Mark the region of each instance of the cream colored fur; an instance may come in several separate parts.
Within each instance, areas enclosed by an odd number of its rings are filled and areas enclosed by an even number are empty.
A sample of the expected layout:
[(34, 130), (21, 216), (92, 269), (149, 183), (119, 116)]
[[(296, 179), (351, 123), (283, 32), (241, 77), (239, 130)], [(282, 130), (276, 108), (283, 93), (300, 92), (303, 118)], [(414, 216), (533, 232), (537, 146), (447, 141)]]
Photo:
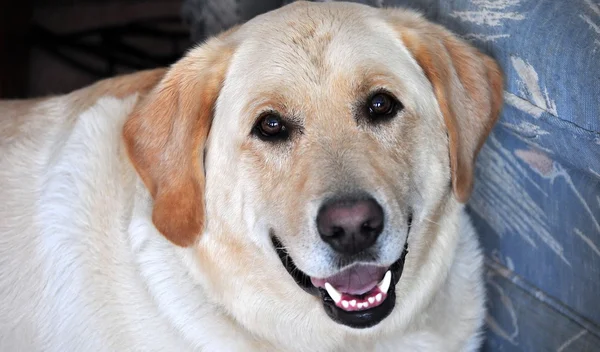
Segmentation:
[[(397, 26), (429, 28), (430, 24), (417, 15), (403, 10), (378, 10), (354, 4), (299, 4), (259, 17), (226, 35), (190, 52), (184, 62), (202, 61), (209, 48), (227, 44), (231, 49), (215, 106), (211, 129), (206, 143), (205, 228), (190, 247), (178, 247), (162, 235), (153, 224), (153, 196), (134, 166), (122, 136), (123, 125), (142, 102), (163, 91), (155, 87), (165, 72), (157, 71), (109, 80), (67, 95), (36, 100), (0, 102), (0, 342), (2, 351), (475, 351), (479, 345), (484, 313), (482, 259), (476, 235), (464, 210), (449, 188), (451, 169), (443, 107), (415, 52), (406, 48)], [(313, 228), (315, 201), (338, 189), (340, 169), (348, 171), (356, 185), (373, 192), (392, 213), (403, 213), (402, 202), (414, 202), (415, 219), (407, 239), (406, 226), (400, 218), (390, 217), (390, 230), (381, 235), (382, 264), (391, 265), (406, 239), (410, 248), (403, 274), (397, 286), (397, 303), (390, 316), (374, 327), (358, 331), (334, 322), (326, 315), (319, 300), (301, 290), (284, 269), (267, 237), (270, 227), (276, 230), (300, 269), (312, 275), (330, 276), (334, 270)], [(394, 127), (378, 132), (359, 130), (347, 107), (356, 97), (351, 88), (373, 73), (392, 86), (407, 108)], [(280, 101), (306, 125), (301, 150), (270, 149), (249, 135), (260, 104), (274, 106)], [(194, 70), (180, 71), (176, 64), (167, 75), (192, 75)], [(465, 90), (455, 76), (453, 88)], [(280, 181), (274, 186), (264, 181), (272, 178)], [(308, 182), (292, 181), (305, 174)], [(294, 33), (310, 32), (305, 37), (294, 37)], [(297, 46), (288, 44), (294, 40), (305, 41)]]

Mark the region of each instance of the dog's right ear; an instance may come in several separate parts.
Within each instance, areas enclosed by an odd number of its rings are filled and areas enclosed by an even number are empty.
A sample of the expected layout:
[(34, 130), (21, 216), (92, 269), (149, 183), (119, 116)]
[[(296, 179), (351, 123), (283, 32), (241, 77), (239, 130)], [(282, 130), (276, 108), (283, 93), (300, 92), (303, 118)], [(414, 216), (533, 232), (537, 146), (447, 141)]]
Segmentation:
[(135, 168), (154, 199), (152, 219), (155, 226), (169, 241), (180, 246), (191, 246), (203, 230), (205, 213), (204, 192), (203, 149), (210, 129), (214, 107), (235, 45), (227, 40), (232, 30), (190, 51), (186, 56), (171, 67), (157, 86), (145, 97), (140, 101), (126, 122), (123, 131), (123, 135), (128, 154)]

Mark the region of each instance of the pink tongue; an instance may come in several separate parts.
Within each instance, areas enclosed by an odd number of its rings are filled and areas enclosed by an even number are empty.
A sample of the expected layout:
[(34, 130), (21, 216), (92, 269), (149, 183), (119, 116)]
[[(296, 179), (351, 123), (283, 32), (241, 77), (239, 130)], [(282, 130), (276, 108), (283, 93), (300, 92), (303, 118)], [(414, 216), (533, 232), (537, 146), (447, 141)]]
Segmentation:
[(362, 295), (372, 290), (382, 279), (388, 268), (378, 266), (361, 264), (350, 267), (341, 272), (330, 277), (321, 279), (311, 277), (311, 281), (314, 286), (324, 288), (326, 282), (330, 283), (334, 288), (343, 293), (354, 295)]

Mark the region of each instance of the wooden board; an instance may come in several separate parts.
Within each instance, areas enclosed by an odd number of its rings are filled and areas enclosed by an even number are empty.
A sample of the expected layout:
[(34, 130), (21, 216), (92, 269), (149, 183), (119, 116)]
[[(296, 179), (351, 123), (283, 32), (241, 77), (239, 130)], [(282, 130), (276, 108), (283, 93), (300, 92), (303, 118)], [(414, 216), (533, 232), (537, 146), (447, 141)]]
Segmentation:
[(486, 339), (482, 350), (486, 352), (490, 351), (524, 351), (541, 352), (545, 351), (566, 352), (600, 352), (600, 344), (599, 327), (589, 321), (583, 320), (564, 306), (528, 284), (509, 270), (488, 258), (486, 262), (486, 276), (488, 296), (488, 309)]

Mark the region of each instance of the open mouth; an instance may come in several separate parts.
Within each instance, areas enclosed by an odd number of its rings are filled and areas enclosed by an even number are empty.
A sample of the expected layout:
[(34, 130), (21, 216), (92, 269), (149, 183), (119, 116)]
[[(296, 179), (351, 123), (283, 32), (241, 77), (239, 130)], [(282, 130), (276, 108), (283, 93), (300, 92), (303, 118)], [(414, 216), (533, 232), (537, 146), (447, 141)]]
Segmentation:
[(285, 268), (299, 286), (307, 292), (321, 298), (326, 312), (330, 318), (339, 323), (354, 328), (367, 328), (376, 325), (388, 316), (392, 311), (395, 305), (395, 287), (401, 277), (408, 248), (408, 244), (406, 243), (399, 259), (388, 268), (371, 264), (358, 264), (351, 266), (328, 278), (312, 278), (297, 268), (284, 246), (273, 234), (271, 238), (278, 255)]

